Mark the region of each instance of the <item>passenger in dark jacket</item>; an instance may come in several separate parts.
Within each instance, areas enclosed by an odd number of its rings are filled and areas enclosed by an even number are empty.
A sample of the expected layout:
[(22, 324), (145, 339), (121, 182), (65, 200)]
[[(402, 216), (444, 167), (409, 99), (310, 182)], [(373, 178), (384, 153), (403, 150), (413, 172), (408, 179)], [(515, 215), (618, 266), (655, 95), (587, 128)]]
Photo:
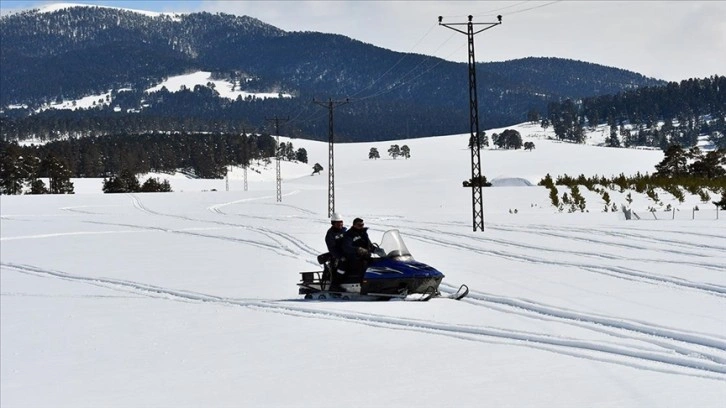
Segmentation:
[(343, 218), (337, 213), (333, 213), (331, 217), (331, 226), (326, 233), (325, 240), (330, 258), (328, 262), (330, 277), (330, 285), (328, 289), (332, 291), (342, 291), (340, 285), (342, 278), (342, 271), (339, 272), (338, 267), (340, 262), (344, 261), (344, 255), (342, 245), (343, 237), (347, 230), (344, 226)]
[(325, 240), (328, 251), (333, 259), (338, 260), (342, 259), (344, 255), (342, 245), (342, 239), (347, 230), (344, 226), (344, 222), (342, 218), (338, 213), (334, 213), (331, 217), (331, 226), (326, 233)]
[(363, 278), (371, 252), (375, 249), (369, 238), (363, 220), (359, 218), (355, 218), (351, 229), (346, 232), (343, 238), (343, 251), (348, 261), (348, 265), (350, 275), (354, 276), (360, 280)]

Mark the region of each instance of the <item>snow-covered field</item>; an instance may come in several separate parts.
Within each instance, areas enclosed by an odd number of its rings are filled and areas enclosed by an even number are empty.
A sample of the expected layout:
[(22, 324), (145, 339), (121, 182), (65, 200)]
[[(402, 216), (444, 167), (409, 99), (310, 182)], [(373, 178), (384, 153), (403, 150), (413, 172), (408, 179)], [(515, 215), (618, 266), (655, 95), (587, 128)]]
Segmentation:
[[(363, 406), (428, 407), (724, 407), (726, 396), (726, 216), (692, 196), (681, 204), (659, 191), (662, 201), (678, 208), (675, 214), (660, 212), (639, 221), (625, 221), (621, 212), (604, 212), (600, 197), (583, 189), (589, 213), (560, 213), (549, 203), (548, 190), (535, 184), (546, 174), (625, 175), (650, 172), (663, 156), (661, 151), (614, 149), (546, 141), (540, 128), (522, 125), (517, 129), (537, 146), (534, 151), (482, 150), (482, 172), (498, 186), (484, 189), (485, 232), (472, 232), (471, 192), (460, 184), (471, 177), (466, 135), (400, 141), (336, 145), (335, 205), (349, 224), (355, 216), (364, 218), (374, 241), (387, 229), (399, 229), (416, 259), (446, 273), (441, 289), (449, 293), (465, 282), (472, 291), (463, 301), (436, 299), (426, 302), (306, 302), (297, 293), (298, 272), (317, 270), (316, 255), (323, 252), (327, 218), (327, 167), (320, 175), (310, 176), (314, 162), (327, 166), (327, 143), (292, 139), (295, 148), (307, 149), (310, 164), (283, 163), (282, 203), (276, 202), (274, 164), (248, 172), (249, 189), (244, 191), (241, 169), (231, 173), (228, 190), (225, 180), (193, 180), (169, 176), (174, 193), (103, 195), (98, 180), (75, 180), (75, 196), (1, 196), (0, 271), (0, 406), (11, 407), (248, 406), (252, 407)], [(409, 145), (412, 158), (368, 160), (368, 150), (376, 146), (383, 157), (391, 144)], [(633, 192), (632, 209), (644, 213), (653, 203)], [(611, 191), (613, 202), (625, 205), (624, 194)]]

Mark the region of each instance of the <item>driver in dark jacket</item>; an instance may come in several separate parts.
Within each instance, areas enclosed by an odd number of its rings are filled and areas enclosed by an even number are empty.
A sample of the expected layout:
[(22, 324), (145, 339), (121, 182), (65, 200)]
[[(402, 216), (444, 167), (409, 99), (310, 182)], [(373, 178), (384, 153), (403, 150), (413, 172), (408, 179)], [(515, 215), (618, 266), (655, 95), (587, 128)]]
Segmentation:
[(343, 238), (343, 251), (349, 263), (350, 275), (357, 277), (361, 281), (363, 277), (371, 254), (375, 249), (368, 236), (367, 229), (364, 225), (363, 219), (355, 218), (351, 228), (345, 234)]

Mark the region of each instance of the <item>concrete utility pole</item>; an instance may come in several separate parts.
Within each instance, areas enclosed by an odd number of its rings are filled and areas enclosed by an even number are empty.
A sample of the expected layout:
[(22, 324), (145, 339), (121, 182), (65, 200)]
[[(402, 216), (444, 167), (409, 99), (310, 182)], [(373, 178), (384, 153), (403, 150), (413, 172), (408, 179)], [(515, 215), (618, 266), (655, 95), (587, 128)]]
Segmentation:
[(334, 138), (333, 115), (333, 110), (336, 105), (339, 106), (349, 103), (349, 99), (347, 98), (343, 101), (334, 101), (331, 99), (325, 103), (313, 99), (313, 102), (321, 106), (328, 108), (329, 114), (329, 156), (328, 169), (329, 169), (328, 176), (328, 217), (332, 216), (335, 211), (334, 173)]
[[(502, 15), (497, 16), (498, 21), (493, 23), (472, 23), (473, 16), (469, 15), (467, 23), (452, 23), (446, 24), (442, 23), (443, 17), (439, 16), (438, 19), (439, 25), (467, 35), (469, 55), (468, 61), (469, 79), (470, 132), (472, 179), (472, 197), (473, 231), (475, 232), (479, 229), (484, 232), (482, 189), (480, 181), (481, 177), (480, 150), (478, 108), (475, 59), (474, 50), (474, 35), (491, 28), (502, 23)], [(467, 25), (467, 31), (463, 31), (454, 26)], [(474, 25), (484, 25), (484, 28), (474, 31)]]
[(280, 119), (276, 116), (273, 118), (267, 118), (266, 120), (275, 122), (276, 144), (276, 202), (282, 202), (281, 187), (281, 173), (280, 164), (281, 156), (280, 158), (279, 125), (280, 121), (284, 122), (289, 121), (289, 117), (285, 119)]

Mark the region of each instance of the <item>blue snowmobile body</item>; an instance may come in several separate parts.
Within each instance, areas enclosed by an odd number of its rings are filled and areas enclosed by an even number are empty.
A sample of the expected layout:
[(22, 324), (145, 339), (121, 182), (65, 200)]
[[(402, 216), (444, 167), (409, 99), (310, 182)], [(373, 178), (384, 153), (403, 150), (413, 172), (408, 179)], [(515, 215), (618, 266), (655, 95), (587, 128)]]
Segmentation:
[(437, 290), (444, 276), (442, 272), (426, 264), (416, 261), (409, 255), (378, 258), (372, 258), (361, 283), (361, 294), (372, 293), (395, 294), (404, 291), (411, 293), (426, 293)]

